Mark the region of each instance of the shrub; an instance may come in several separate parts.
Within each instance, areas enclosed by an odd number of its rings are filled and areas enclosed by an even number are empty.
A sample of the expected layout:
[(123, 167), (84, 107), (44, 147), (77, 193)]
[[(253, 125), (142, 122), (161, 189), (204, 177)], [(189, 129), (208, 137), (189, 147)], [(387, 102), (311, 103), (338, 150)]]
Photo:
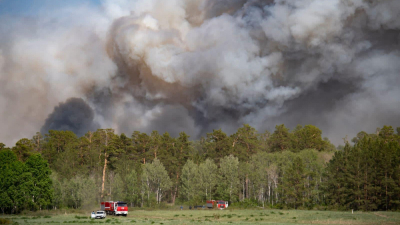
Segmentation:
[[(85, 216), (77, 216), (76, 214), (75, 218), (78, 219), (86, 219), (89, 217)], [(45, 218), (46, 218), (46, 217), (45, 216)]]
[(0, 218), (0, 224), (11, 224), (11, 220), (4, 218)]
[(254, 208), (258, 207), (258, 202), (256, 200), (252, 199), (246, 199), (240, 202), (236, 202), (231, 204), (230, 207), (237, 208), (242, 208), (246, 209), (250, 208)]

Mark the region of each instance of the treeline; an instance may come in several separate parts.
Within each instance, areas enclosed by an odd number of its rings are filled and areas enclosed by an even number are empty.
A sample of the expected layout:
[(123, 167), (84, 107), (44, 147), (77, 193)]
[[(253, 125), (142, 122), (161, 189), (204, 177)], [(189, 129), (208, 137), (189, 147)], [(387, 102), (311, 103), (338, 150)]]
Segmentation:
[[(155, 207), (168, 203), (184, 202), (203, 205), (206, 199), (220, 199), (229, 200), (231, 204), (254, 205), (283, 208), (310, 208), (319, 207), (343, 209), (384, 210), (392, 210), (399, 209), (400, 192), (399, 167), (399, 135), (394, 133), (392, 127), (385, 127), (375, 134), (360, 133), (353, 141), (355, 146), (348, 144), (338, 151), (326, 138), (322, 138), (320, 129), (312, 125), (298, 126), (291, 131), (283, 125), (276, 126), (274, 133), (265, 132), (260, 134), (249, 125), (245, 125), (229, 136), (221, 130), (215, 130), (199, 140), (193, 141), (183, 132), (177, 137), (171, 137), (168, 133), (160, 134), (154, 130), (150, 135), (136, 131), (129, 137), (124, 134), (118, 135), (111, 129), (100, 129), (80, 137), (69, 131), (51, 131), (44, 135), (38, 133), (31, 139), (21, 139), (11, 150), (0, 144), (1, 152), (12, 152), (20, 163), (26, 162), (34, 155), (38, 153), (47, 161), (52, 171), (50, 185), (51, 199), (38, 207), (27, 203), (17, 206), (7, 202), (1, 203), (1, 207), (7, 212), (16, 211), (24, 209), (57, 208), (69, 207), (74, 208), (90, 207), (104, 200), (120, 200), (128, 202), (132, 206), (141, 207), (146, 206)], [(373, 164), (376, 155), (356, 157), (354, 148), (359, 152), (357, 156), (364, 154), (383, 154), (393, 160), (389, 163)], [(370, 173), (373, 168), (376, 175), (366, 178), (360, 174)], [(356, 161), (360, 165), (372, 167), (354, 169)], [(2, 192), (11, 188), (0, 182)], [(370, 149), (372, 145), (376, 146), (374, 151)], [(354, 178), (357, 182), (350, 182)]]
[(327, 204), (344, 209), (359, 209), (367, 211), (372, 210), (387, 210), (400, 209), (400, 150), (399, 145), (400, 139), (399, 134), (400, 128), (397, 129), (398, 132), (396, 136), (392, 127), (385, 126), (381, 129), (378, 129), (376, 134), (368, 134), (365, 132), (361, 132), (352, 140), (355, 144), (351, 146), (347, 144), (342, 151), (336, 152), (326, 169), (325, 181), (327, 200)]

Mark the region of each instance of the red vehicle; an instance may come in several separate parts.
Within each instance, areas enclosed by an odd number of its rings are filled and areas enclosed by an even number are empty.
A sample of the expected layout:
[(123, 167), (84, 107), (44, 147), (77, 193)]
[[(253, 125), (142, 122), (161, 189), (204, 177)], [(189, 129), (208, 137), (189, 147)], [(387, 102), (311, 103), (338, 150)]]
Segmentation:
[(108, 201), (106, 202), (101, 202), (101, 210), (105, 211), (108, 215), (120, 215), (127, 216), (128, 212), (128, 208), (127, 203), (118, 201), (116, 202), (112, 201)]
[(206, 203), (207, 208), (213, 208), (214, 206), (214, 205), (219, 209), (223, 209), (228, 207), (228, 203), (227, 201), (219, 200), (210, 200), (206, 201), (207, 205)]

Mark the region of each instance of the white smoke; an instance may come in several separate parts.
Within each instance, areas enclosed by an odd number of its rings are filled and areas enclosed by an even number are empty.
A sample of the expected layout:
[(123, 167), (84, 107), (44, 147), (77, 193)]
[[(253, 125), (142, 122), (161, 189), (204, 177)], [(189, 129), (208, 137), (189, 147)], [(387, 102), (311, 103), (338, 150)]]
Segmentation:
[(353, 136), (360, 130), (370, 132), (385, 124), (398, 126), (397, 118), (399, 114), (400, 102), (395, 96), (400, 95), (398, 73), (400, 21), (396, 14), (400, 11), (400, 2), (395, 0), (372, 1), (364, 0), (299, 0), (295, 1), (277, 0), (273, 1), (241, 0), (234, 1), (218, 0), (136, 0), (107, 0), (102, 3), (101, 9), (94, 9), (87, 6), (76, 6), (47, 14), (42, 14), (30, 19), (3, 16), (0, 28), (0, 122), (5, 128), (0, 131), (0, 140), (10, 145), (19, 138), (29, 136), (38, 131), (54, 107), (72, 97), (82, 97), (94, 108), (96, 123), (130, 134), (134, 130), (148, 132), (152, 130), (167, 131), (176, 136), (182, 130), (196, 137), (212, 130), (222, 128), (232, 133), (243, 123), (248, 123), (261, 131), (267, 129), (272, 130), (277, 123), (284, 123), (293, 128), (296, 124), (313, 124), (320, 127), (326, 136), (338, 144), (345, 135)]

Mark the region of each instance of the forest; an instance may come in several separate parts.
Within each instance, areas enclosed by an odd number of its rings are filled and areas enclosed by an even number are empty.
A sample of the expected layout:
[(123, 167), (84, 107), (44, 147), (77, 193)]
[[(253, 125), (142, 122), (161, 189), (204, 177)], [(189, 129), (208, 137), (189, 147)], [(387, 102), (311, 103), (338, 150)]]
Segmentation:
[(400, 210), (400, 127), (395, 130), (390, 126), (379, 128), (372, 134), (361, 131), (351, 140), (344, 138), (344, 145), (336, 147), (326, 138), (322, 138), (322, 131), (313, 125), (299, 126), (291, 130), (283, 125), (277, 125), (272, 133), (268, 132), (260, 133), (252, 127), (245, 124), (232, 135), (228, 135), (221, 130), (214, 130), (198, 140), (192, 140), (185, 132), (181, 132), (178, 137), (171, 137), (168, 133), (160, 134), (155, 130), (150, 134), (135, 131), (129, 136), (115, 133), (114, 129), (99, 129), (95, 132), (90, 131), (80, 137), (70, 131), (51, 130), (45, 134), (37, 133), (31, 138), (22, 138), (12, 148), (0, 143), (0, 207), (3, 213), (18, 213), (24, 210), (33, 210), (69, 208), (89, 209), (103, 201), (112, 200), (125, 201), (132, 207), (144, 207), (159, 208), (177, 204), (196, 205), (204, 205), (207, 199), (223, 199), (229, 202), (231, 206), (246, 207), (265, 207), (276, 208), (346, 210), (350, 209), (367, 211), (380, 210)]

